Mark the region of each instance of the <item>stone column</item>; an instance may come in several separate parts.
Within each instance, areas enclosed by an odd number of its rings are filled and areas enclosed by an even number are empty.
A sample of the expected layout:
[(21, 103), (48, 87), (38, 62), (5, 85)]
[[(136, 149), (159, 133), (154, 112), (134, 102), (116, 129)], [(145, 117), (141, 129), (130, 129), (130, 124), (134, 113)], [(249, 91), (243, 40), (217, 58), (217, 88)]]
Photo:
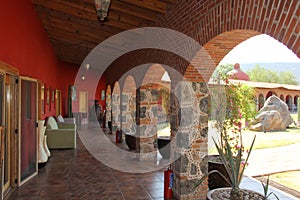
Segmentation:
[(208, 151), (207, 149), (208, 119), (208, 94), (206, 82), (182, 82), (178, 84), (174, 90), (175, 95), (172, 95), (171, 121), (172, 139), (174, 142), (172, 149), (172, 154), (176, 160), (172, 166), (174, 173), (174, 188), (173, 192), (175, 197), (179, 199), (206, 199), (206, 195), (208, 190), (206, 181), (201, 185), (199, 187), (195, 188), (196, 183), (207, 171), (208, 166), (206, 156)]
[(157, 127), (158, 119), (157, 115), (158, 99), (158, 84), (148, 84), (139, 88), (137, 92), (137, 97), (138, 121), (138, 129), (137, 133), (138, 137), (138, 150), (137, 148), (139, 160), (143, 161), (156, 160), (157, 158)]
[(112, 113), (111, 106), (111, 96), (110, 94), (106, 94), (106, 111), (105, 116), (106, 114), (105, 119), (106, 117), (106, 123), (111, 123), (111, 111)]
[(116, 131), (116, 130), (121, 128), (120, 123), (120, 94), (118, 93), (113, 93), (112, 96), (112, 133), (115, 133)]
[(122, 130), (125, 134), (134, 135), (136, 134), (136, 95), (132, 93), (122, 93), (122, 103), (121, 107), (122, 117), (121, 122), (122, 120)]

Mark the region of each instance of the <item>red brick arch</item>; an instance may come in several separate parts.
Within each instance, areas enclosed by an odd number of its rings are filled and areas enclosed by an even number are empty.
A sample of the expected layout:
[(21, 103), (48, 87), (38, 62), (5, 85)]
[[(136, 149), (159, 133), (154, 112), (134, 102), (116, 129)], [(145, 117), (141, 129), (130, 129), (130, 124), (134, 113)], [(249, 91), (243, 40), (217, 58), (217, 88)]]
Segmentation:
[(193, 38), (206, 48), (209, 53), (216, 64), (237, 44), (249, 38), (258, 34), (267, 34), (271, 36), (284, 44), (290, 49), (300, 58), (300, 36), (299, 32), (300, 28), (299, 19), (300, 12), (299, 10), (300, 2), (297, 0), (207, 0), (203, 1), (195, 0), (179, 0), (178, 3), (169, 8), (168, 12), (160, 17), (158, 21), (155, 25), (161, 27), (169, 28), (183, 33)]

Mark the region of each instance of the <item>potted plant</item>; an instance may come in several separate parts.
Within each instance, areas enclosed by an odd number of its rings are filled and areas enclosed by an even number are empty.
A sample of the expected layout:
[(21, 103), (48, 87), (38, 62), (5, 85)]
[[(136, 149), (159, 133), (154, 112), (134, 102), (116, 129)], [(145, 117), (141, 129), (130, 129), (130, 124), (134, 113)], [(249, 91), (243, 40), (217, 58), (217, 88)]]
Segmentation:
[(230, 145), (229, 141), (227, 140), (224, 141), (224, 145), (225, 149), (224, 150), (222, 145), (219, 141), (218, 143), (213, 139), (215, 145), (226, 170), (228, 177), (225, 177), (222, 173), (217, 170), (213, 170), (209, 172), (204, 176), (197, 182), (196, 186), (198, 186), (207, 178), (209, 174), (218, 173), (231, 187), (213, 189), (209, 191), (207, 195), (207, 199), (212, 200), (227, 200), (225, 199), (234, 200), (243, 200), (245, 196), (250, 197), (247, 199), (252, 199), (263, 200), (264, 196), (256, 192), (244, 189), (240, 189), (240, 184), (242, 180), (244, 171), (246, 166), (255, 141), (255, 136), (251, 145), (247, 155), (245, 159), (243, 157), (243, 149), (242, 140), (240, 136), (240, 147), (237, 148)]
[[(242, 128), (242, 121), (245, 120), (246, 127), (249, 119), (255, 116), (255, 103), (253, 99), (254, 93), (253, 89), (245, 85), (240, 84), (228, 79), (229, 75), (228, 77), (226, 66), (219, 66), (217, 72), (217, 76), (213, 80), (215, 81), (211, 89), (210, 87), (211, 103), (211, 115), (210, 117), (214, 127), (215, 127), (219, 136), (220, 144), (219, 146), (225, 154), (226, 145), (225, 140), (233, 147), (232, 149), (236, 153), (238, 150)], [(208, 155), (208, 165), (209, 171), (217, 170), (230, 180), (226, 171), (224, 164), (218, 155)], [(223, 179), (219, 174), (209, 174), (208, 181), (209, 189), (213, 189), (221, 187), (227, 187), (231, 185)]]

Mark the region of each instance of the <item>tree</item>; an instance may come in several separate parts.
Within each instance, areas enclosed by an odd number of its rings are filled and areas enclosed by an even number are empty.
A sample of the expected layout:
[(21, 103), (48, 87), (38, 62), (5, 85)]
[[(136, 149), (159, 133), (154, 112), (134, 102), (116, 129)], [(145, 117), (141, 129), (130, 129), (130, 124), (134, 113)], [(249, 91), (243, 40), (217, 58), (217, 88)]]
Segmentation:
[(256, 65), (255, 67), (247, 71), (247, 75), (248, 74), (251, 81), (261, 82), (276, 83), (282, 84), (297, 85), (299, 84), (297, 80), (296, 81), (296, 77), (292, 72), (288, 71), (282, 72), (277, 72), (273, 70), (264, 68), (259, 65)]
[(226, 74), (230, 71), (234, 69), (234, 65), (232, 64), (228, 64), (224, 65), (218, 65), (214, 72), (212, 76), (212, 78), (218, 78), (219, 74)]
[(289, 71), (285, 71), (287, 72), (280, 72), (279, 75), (279, 79), (280, 81), (278, 82), (285, 84), (293, 85), (297, 85), (299, 84), (297, 80), (296, 79), (295, 75), (291, 72)]
[[(210, 105), (211, 119), (215, 121), (215, 127), (220, 135), (221, 142), (221, 146), (225, 145), (224, 141), (228, 140), (227, 141), (234, 146), (237, 146), (239, 142), (239, 138), (242, 128), (242, 119), (244, 119), (246, 123), (252, 118), (256, 115), (256, 109), (254, 99), (255, 93), (253, 88), (249, 86), (239, 83), (234, 82), (228, 79), (229, 77), (228, 73), (222, 73), (226, 66), (220, 66), (218, 73), (217, 78), (213, 78), (214, 84), (210, 86), (210, 92), (211, 100)], [(246, 126), (249, 124), (245, 124)]]

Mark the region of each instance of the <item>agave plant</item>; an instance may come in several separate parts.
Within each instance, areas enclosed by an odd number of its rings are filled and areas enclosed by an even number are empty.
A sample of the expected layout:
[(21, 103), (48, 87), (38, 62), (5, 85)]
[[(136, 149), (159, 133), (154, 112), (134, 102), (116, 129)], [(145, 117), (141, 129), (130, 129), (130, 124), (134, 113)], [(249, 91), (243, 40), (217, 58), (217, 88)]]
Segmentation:
[(266, 183), (265, 185), (262, 181), (261, 183), (264, 191), (264, 200), (268, 200), (271, 195), (274, 195), (276, 199), (280, 200), (279, 199), (278, 197), (275, 193), (271, 192), (270, 193), (268, 192), (269, 188), (269, 175)]
[(254, 144), (256, 137), (256, 135), (253, 140), (247, 155), (245, 159), (242, 158), (242, 153), (243, 149), (242, 142), (242, 137), (240, 137), (240, 141), (241, 147), (238, 148), (236, 154), (234, 154), (234, 151), (236, 151), (236, 147), (232, 147), (226, 139), (225, 142), (225, 149), (223, 149), (221, 144), (216, 142), (214, 138), (213, 140), (215, 145), (218, 151), (220, 158), (222, 161), (229, 176), (229, 180), (220, 172), (216, 170), (211, 171), (200, 179), (196, 184), (196, 187), (200, 185), (205, 179), (209, 174), (216, 173), (220, 174), (223, 179), (230, 184), (231, 188), (231, 193), (230, 191), (231, 198), (229, 199), (234, 200), (240, 200), (242, 195), (242, 194), (239, 187), (242, 180), (244, 171), (246, 166)]

